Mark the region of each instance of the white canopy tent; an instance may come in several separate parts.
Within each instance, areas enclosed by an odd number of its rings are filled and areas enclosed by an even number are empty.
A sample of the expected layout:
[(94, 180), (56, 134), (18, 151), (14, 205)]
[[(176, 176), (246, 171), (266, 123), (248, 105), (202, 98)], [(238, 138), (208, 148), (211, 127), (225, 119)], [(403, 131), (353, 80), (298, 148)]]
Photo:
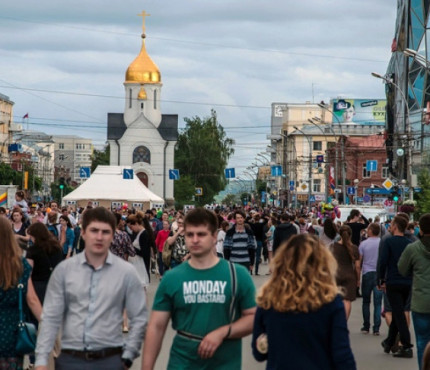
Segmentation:
[(158, 208), (164, 204), (164, 199), (150, 191), (135, 175), (132, 179), (123, 179), (123, 169), (128, 169), (131, 167), (117, 166), (98, 166), (92, 175), (82, 184), (72, 192), (63, 197), (62, 204), (76, 204), (79, 206), (84, 207), (91, 201), (98, 205), (108, 208), (117, 207), (126, 202), (130, 207), (148, 209), (153, 207)]

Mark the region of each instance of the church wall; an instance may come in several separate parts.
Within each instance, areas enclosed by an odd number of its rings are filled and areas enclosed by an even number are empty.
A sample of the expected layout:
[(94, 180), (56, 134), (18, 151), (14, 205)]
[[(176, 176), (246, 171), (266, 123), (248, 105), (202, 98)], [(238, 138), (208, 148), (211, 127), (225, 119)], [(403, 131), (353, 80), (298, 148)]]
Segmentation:
[[(166, 153), (167, 160), (167, 164), (166, 165), (167, 171), (170, 169), (174, 169), (174, 150), (176, 143), (176, 141), (171, 141), (173, 142), (169, 142)], [(166, 183), (166, 203), (171, 204), (173, 203), (174, 199), (174, 185), (175, 181), (174, 180), (170, 180), (167, 174)]]
[[(161, 88), (161, 84), (143, 84), (145, 85), (126, 83), (124, 85), (126, 93), (124, 116), (124, 122), (128, 125), (135, 120), (142, 112), (145, 117), (148, 120), (157, 128), (161, 121), (160, 96)], [(142, 100), (138, 99), (139, 91), (143, 85), (147, 97), (146, 100)], [(154, 91), (156, 91), (157, 100), (155, 105), (157, 109), (154, 109)], [(143, 109), (141, 108), (143, 103)]]
[[(163, 178), (164, 174), (163, 151), (165, 141), (160, 136), (157, 130), (155, 130), (149, 123), (145, 124), (140, 120), (140, 122), (136, 122), (131, 125), (120, 140), (121, 148), (121, 165), (131, 165), (136, 173), (142, 171), (146, 173), (148, 177), (148, 188), (156, 194), (163, 198)], [(150, 164), (143, 162), (138, 162), (133, 164), (133, 151), (140, 146), (144, 146), (148, 148), (150, 152)]]
[(110, 165), (114, 166), (115, 165), (119, 165), (118, 162), (118, 148), (116, 142), (113, 140), (109, 140), (110, 148)]

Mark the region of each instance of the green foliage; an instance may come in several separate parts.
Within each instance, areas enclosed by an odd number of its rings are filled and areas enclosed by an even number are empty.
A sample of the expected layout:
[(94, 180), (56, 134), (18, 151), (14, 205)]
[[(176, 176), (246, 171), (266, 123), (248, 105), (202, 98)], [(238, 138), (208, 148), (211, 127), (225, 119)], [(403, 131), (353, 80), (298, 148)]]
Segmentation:
[(109, 165), (110, 163), (110, 145), (108, 144), (101, 150), (94, 149), (92, 154), (91, 157), (92, 162), (91, 167), (91, 172), (94, 172), (98, 165)]
[(420, 193), (414, 193), (414, 197), (417, 202), (417, 210), (415, 215), (417, 220), (420, 215), (426, 213), (430, 213), (430, 172), (428, 168), (423, 168), (418, 176), (418, 182), (422, 190)]
[[(224, 176), (224, 170), (227, 166), (228, 160), (234, 151), (233, 147), (234, 141), (227, 137), (223, 127), (218, 123), (216, 113), (213, 109), (210, 116), (202, 119), (197, 116), (191, 119), (185, 118), (186, 126), (183, 132), (179, 135), (175, 150), (175, 168), (179, 169), (181, 177), (186, 176), (191, 180), (193, 195), (195, 186), (203, 188), (203, 195), (196, 198), (196, 202), (200, 205), (212, 203), (215, 195), (225, 188), (226, 184), (226, 180)], [(182, 198), (184, 193), (180, 185), (178, 191), (178, 180), (175, 183), (175, 199), (180, 203), (185, 203), (186, 199)]]
[[(18, 185), (22, 190), (23, 186), (23, 173), (28, 170), (28, 189), (31, 191), (36, 190), (40, 190), (42, 186), (42, 178), (35, 176), (34, 170), (30, 163), (23, 163), (23, 172), (19, 171), (15, 171), (11, 166), (5, 163), (0, 163), (0, 184), (5, 185), (13, 184), (14, 185)], [(34, 189), (32, 188), (34, 184)]]
[(267, 182), (257, 179), (256, 182), (256, 187), (259, 194), (261, 194), (262, 191), (266, 191), (267, 189)]
[(16, 171), (11, 168), (8, 164), (4, 163), (0, 163), (0, 184), (5, 185), (13, 184), (18, 185), (22, 185), (22, 173)]
[(233, 206), (237, 203), (238, 199), (237, 195), (233, 194), (227, 194), (223, 200), (222, 199), (222, 203), (228, 206)]
[[(52, 198), (58, 201), (60, 201), (61, 196), (60, 183), (58, 182), (53, 182), (55, 183), (51, 183), (51, 194)], [(63, 197), (68, 194), (74, 190), (75, 190), (73, 187), (66, 183), (64, 184), (63, 193)]]
[(195, 191), (194, 184), (190, 176), (181, 174), (180, 179), (175, 181), (175, 192), (176, 208), (179, 209), (183, 208), (184, 205), (190, 204), (194, 204), (194, 197)]
[(240, 199), (242, 204), (249, 203), (251, 200), (251, 194), (249, 193), (243, 193), (240, 195)]

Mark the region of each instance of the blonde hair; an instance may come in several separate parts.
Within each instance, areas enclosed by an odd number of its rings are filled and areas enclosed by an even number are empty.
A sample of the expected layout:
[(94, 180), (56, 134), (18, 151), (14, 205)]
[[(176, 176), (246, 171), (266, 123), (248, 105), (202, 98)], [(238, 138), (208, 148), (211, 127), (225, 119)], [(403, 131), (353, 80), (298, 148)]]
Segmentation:
[(0, 217), (0, 235), (2, 236), (0, 240), (0, 286), (4, 291), (16, 285), (21, 277), (23, 270), (23, 266), (21, 256), (21, 252), (18, 243), (12, 230), (12, 226), (8, 219), (4, 217)]
[(336, 261), (328, 249), (315, 237), (308, 234), (299, 234), (292, 238), (278, 249), (272, 262), (272, 274), (270, 280), (265, 283), (259, 291), (257, 298), (257, 304), (266, 310), (272, 308), (279, 312), (295, 311), (304, 312), (315, 311), (325, 304), (332, 302), (339, 291), (336, 285), (335, 276), (337, 269)]

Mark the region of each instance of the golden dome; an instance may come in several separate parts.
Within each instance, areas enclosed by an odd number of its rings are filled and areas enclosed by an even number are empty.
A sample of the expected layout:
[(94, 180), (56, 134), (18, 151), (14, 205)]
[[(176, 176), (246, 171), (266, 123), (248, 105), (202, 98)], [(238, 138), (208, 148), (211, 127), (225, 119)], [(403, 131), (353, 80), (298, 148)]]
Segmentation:
[(146, 100), (147, 98), (146, 92), (144, 88), (143, 87), (142, 85), (138, 94), (138, 99), (141, 100)]
[(142, 47), (140, 52), (136, 59), (131, 63), (126, 72), (125, 83), (138, 83), (142, 84), (147, 83), (161, 83), (161, 73), (156, 65), (149, 56), (146, 50), (145, 45), (145, 34), (142, 34)]

